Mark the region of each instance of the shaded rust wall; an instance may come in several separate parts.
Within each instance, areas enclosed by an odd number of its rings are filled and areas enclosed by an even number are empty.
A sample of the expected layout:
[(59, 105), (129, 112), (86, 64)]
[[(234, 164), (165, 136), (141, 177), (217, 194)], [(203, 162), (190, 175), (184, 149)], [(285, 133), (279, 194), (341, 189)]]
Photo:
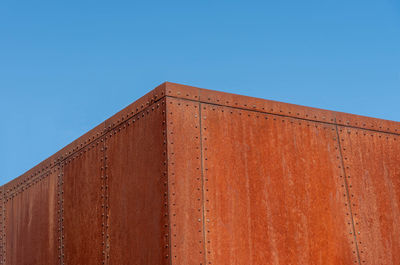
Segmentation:
[(165, 101), (162, 100), (127, 122), (118, 126), (107, 134), (106, 143), (107, 184), (109, 197), (107, 205), (109, 212), (108, 231), (110, 248), (109, 253), (109, 264), (168, 264), (169, 243), (167, 178), (165, 116)]
[(169, 260), (169, 242), (166, 122), (164, 85), (162, 85), (95, 128), (20, 177), (1, 187), (1, 234), (0, 241), (1, 257), (0, 264), (26, 265), (61, 264), (87, 265), (92, 264), (167, 264)]
[(400, 123), (247, 97), (170, 83), (164, 83), (152, 91), (20, 177), (1, 187), (0, 206), (0, 264), (242, 264), (400, 264)]
[(7, 214), (4, 220), (6, 224), (6, 228), (5, 235), (7, 239), (5, 250), (5, 254), (6, 264), (14, 265), (29, 264), (57, 264), (58, 245), (58, 234), (57, 230), (58, 226), (57, 209), (57, 182), (59, 169), (55, 168), (49, 172), (43, 174), (24, 191), (19, 193), (12, 199), (6, 199), (4, 207)]
[(102, 236), (104, 223), (103, 219), (104, 209), (103, 197), (105, 193), (104, 189), (103, 180), (104, 139), (103, 138), (96, 143), (85, 148), (64, 162), (63, 169), (62, 202), (63, 220), (62, 224), (63, 228), (63, 237), (62, 241), (63, 255), (62, 261), (66, 264), (92, 265), (101, 263), (103, 259), (102, 254), (102, 244), (104, 241)]

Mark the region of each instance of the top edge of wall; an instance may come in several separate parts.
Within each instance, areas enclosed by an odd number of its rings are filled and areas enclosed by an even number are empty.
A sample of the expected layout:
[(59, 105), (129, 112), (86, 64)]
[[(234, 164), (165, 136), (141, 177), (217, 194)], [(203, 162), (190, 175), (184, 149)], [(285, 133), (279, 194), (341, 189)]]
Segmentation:
[(400, 122), (393, 121), (359, 115), (327, 110), (281, 102), (252, 97), (205, 89), (167, 82), (165, 83), (167, 96), (189, 99), (211, 104), (254, 111), (271, 114), (290, 117), (307, 120), (363, 129), (393, 134), (400, 135)]

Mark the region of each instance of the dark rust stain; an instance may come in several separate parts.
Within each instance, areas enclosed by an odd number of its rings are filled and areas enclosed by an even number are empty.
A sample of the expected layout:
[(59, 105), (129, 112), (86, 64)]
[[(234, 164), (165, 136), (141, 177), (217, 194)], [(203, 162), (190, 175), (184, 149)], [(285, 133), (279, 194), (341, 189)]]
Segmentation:
[(57, 221), (57, 181), (58, 169), (47, 173), (41, 177), (39, 181), (23, 192), (8, 200), (5, 204), (7, 215), (5, 220), (6, 224), (6, 249), (5, 264), (13, 265), (30, 264), (58, 264), (58, 235), (57, 230), (58, 226)]
[(121, 264), (169, 264), (168, 203), (166, 164), (166, 139), (164, 135), (165, 111), (165, 104), (162, 100), (158, 106), (145, 108), (138, 114), (108, 133), (106, 137), (109, 190), (109, 202), (110, 264), (116, 265)]
[(103, 260), (102, 248), (102, 218), (103, 214), (102, 207), (103, 183), (102, 178), (104, 168), (102, 163), (103, 151), (102, 139), (90, 148), (86, 148), (77, 153), (65, 161), (63, 179), (63, 215), (64, 237), (63, 239), (65, 264), (75, 264), (80, 265), (101, 264)]

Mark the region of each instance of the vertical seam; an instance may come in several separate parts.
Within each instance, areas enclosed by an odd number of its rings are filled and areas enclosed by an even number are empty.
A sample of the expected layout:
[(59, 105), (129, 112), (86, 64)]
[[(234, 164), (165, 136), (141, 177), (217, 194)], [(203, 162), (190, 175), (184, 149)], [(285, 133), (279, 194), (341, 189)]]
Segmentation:
[(107, 142), (107, 136), (105, 136), (103, 142), (103, 146), (102, 150), (103, 156), (103, 166), (102, 164), (103, 170), (102, 174), (103, 182), (103, 208), (104, 206), (103, 213), (103, 246), (103, 264), (108, 265), (109, 261), (109, 245), (108, 224), (108, 194), (109, 196), (108, 187), (107, 162), (107, 157), (106, 153), (107, 147), (106, 140)]
[(203, 151), (203, 141), (202, 128), (203, 130), (202, 123), (202, 109), (201, 111), (202, 105), (200, 101), (199, 103), (199, 119), (200, 139), (200, 147), (201, 153), (200, 151), (201, 165), (201, 169), (202, 199), (202, 211), (203, 217), (202, 215), (203, 221), (203, 239), (204, 257), (204, 261), (206, 265), (207, 263), (207, 259), (206, 238), (206, 228), (205, 207), (205, 200), (204, 179), (204, 172)]
[(360, 255), (359, 253), (358, 244), (355, 227), (354, 222), (352, 209), (351, 204), (351, 200), (350, 200), (348, 184), (346, 170), (342, 152), (342, 146), (340, 141), (340, 137), (338, 128), (338, 124), (336, 122), (336, 118), (335, 120), (336, 136), (339, 150), (340, 158), (344, 176), (344, 182), (347, 200), (348, 206), (350, 212), (350, 216), (352, 227), (354, 240), (356, 249), (357, 259), (359, 264), (361, 265)]
[(169, 155), (168, 148), (169, 136), (168, 132), (169, 126), (167, 122), (168, 105), (167, 102), (166, 97), (165, 100), (164, 109), (162, 112), (164, 117), (163, 118), (163, 133), (164, 155), (164, 162), (165, 166), (164, 166), (165, 186), (165, 190), (167, 198), (167, 201), (165, 206), (163, 207), (166, 207), (167, 220), (167, 224), (168, 228), (167, 229), (166, 240), (168, 245), (168, 249), (167, 253), (168, 260), (167, 264), (173, 265), (172, 264), (172, 257), (173, 259), (172, 252), (172, 241), (171, 220), (170, 207), (171, 199), (170, 201), (169, 183), (170, 179), (169, 178)]
[(61, 265), (64, 265), (64, 211), (63, 198), (64, 198), (63, 194), (63, 190), (64, 176), (63, 178), (64, 170), (64, 164), (62, 161), (59, 165), (58, 169), (59, 185), (59, 190), (58, 192), (59, 194), (58, 198), (59, 206), (59, 249), (60, 247), (59, 254), (59, 260)]
[(2, 227), (1, 231), (2, 241), (1, 243), (2, 247), (2, 259), (0, 260), (1, 264), (5, 264), (6, 260), (6, 219), (6, 203), (5, 188), (6, 187), (2, 186), (2, 214), (2, 223), (1, 227)]

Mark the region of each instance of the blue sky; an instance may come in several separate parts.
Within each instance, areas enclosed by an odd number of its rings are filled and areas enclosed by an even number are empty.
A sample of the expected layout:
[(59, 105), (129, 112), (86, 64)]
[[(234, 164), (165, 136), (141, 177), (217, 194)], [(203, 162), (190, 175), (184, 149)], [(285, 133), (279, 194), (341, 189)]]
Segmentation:
[(400, 0), (358, 1), (183, 1), (62, 1), (0, 1), (0, 115), (2, 127), (0, 131), (0, 184), (4, 184), (32, 167), (164, 81), (168, 81), (310, 106), (400, 121)]

